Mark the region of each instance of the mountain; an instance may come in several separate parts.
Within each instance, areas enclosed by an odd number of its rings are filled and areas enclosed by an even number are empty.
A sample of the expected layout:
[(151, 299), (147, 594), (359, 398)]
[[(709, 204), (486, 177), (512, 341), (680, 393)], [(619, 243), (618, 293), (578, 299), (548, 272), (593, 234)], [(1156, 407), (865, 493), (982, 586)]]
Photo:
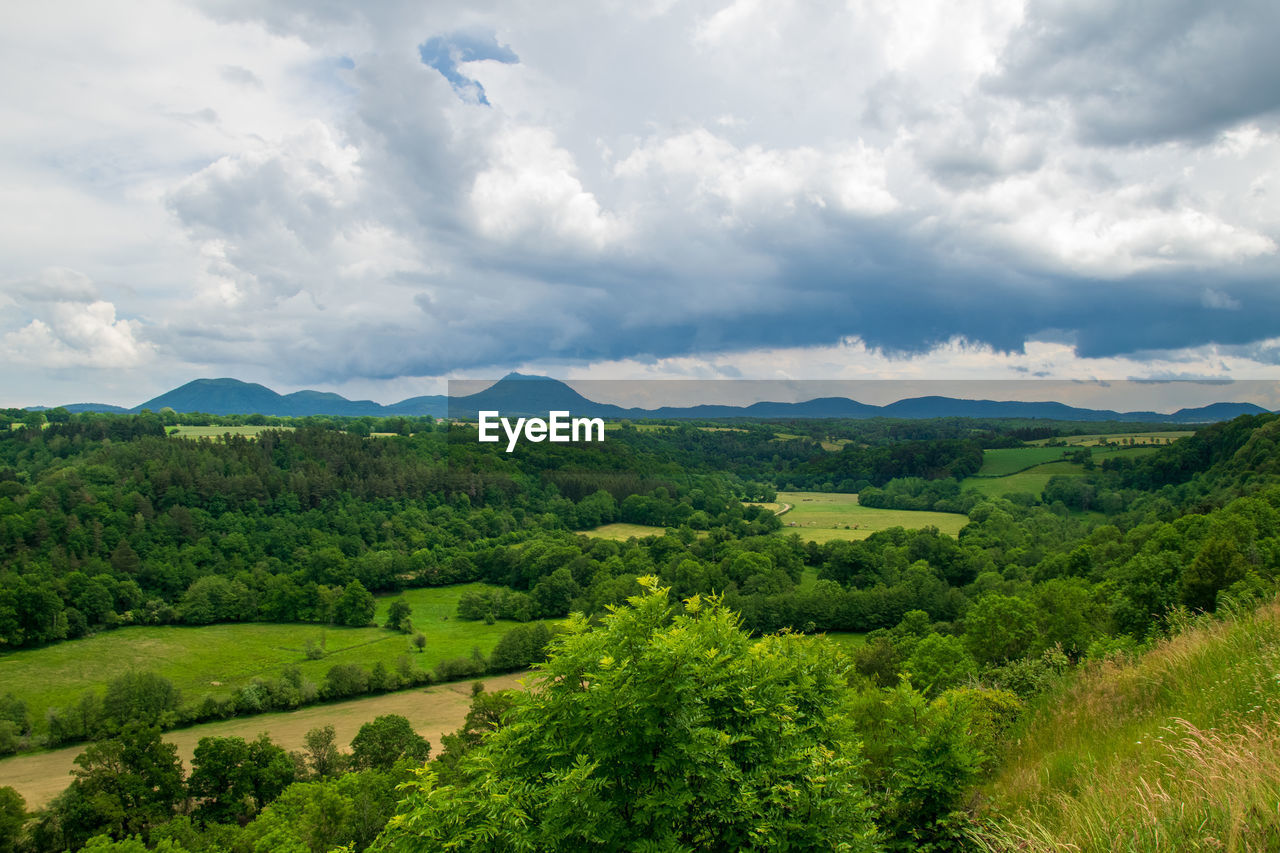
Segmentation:
[(511, 373), (488, 388), (476, 393), (449, 399), (449, 413), (451, 417), (475, 417), (478, 411), (499, 411), (505, 416), (547, 415), (550, 411), (567, 411), (576, 416), (605, 417), (635, 417), (640, 410), (622, 408), (615, 405), (597, 403), (586, 398), (564, 383), (550, 378)]
[(1114, 421), (1197, 424), (1229, 420), (1243, 414), (1260, 414), (1268, 410), (1251, 403), (1221, 402), (1197, 408), (1185, 408), (1171, 414), (1148, 411), (1123, 412), (1075, 407), (1052, 401), (1039, 402), (976, 400), (931, 396), (903, 399), (882, 407), (840, 397), (819, 398), (796, 403), (760, 401), (744, 407), (727, 405), (667, 406), (654, 409), (627, 408), (590, 400), (563, 382), (547, 377), (511, 373), (479, 392), (460, 396), (428, 395), (409, 398), (387, 406), (370, 400), (350, 400), (335, 393), (306, 390), (282, 395), (262, 385), (229, 378), (194, 380), (129, 410), (100, 404), (74, 404), (66, 407), (72, 411), (135, 412), (169, 407), (179, 412), (202, 412), (221, 415), (254, 413), (281, 416), (331, 415), (342, 416), (421, 416), (474, 418), (479, 411), (497, 411), (506, 416), (538, 416), (557, 409), (579, 416), (615, 418), (848, 418), (860, 419), (880, 417), (915, 419), (947, 417), (1046, 419), (1069, 421)]
[(1230, 420), (1241, 415), (1252, 415), (1268, 413), (1267, 409), (1251, 403), (1215, 403), (1203, 407), (1179, 410), (1169, 417), (1173, 422), (1184, 423), (1209, 423)]

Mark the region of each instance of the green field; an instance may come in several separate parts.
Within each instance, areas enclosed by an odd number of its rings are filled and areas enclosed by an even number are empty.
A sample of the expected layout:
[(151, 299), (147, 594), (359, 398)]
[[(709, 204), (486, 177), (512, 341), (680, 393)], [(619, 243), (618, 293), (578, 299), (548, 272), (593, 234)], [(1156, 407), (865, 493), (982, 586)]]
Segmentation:
[[(1038, 497), (1053, 476), (1068, 476), (1084, 474), (1083, 465), (1059, 459), (1063, 448), (1023, 448), (988, 450), (984, 452), (984, 464), (978, 475), (964, 479), (961, 483), (962, 490), (971, 488), (989, 497), (997, 497), (1012, 493), (1028, 493)], [(1153, 453), (1157, 449), (1153, 444), (1145, 446), (1094, 448), (1091, 457), (1098, 462), (1111, 456), (1124, 455), (1131, 458)], [(1058, 452), (1048, 458), (1060, 460), (1035, 462), (1035, 452)], [(1008, 468), (1014, 472), (1001, 475), (988, 473)]]
[(1003, 477), (1033, 466), (1063, 459), (1065, 449), (1060, 447), (1024, 447), (1022, 448), (1010, 448), (988, 449), (983, 452), (983, 463), (977, 477)]
[(180, 426), (167, 426), (166, 431), (169, 435), (186, 438), (216, 438), (227, 434), (254, 437), (267, 430), (293, 430), (294, 427), (286, 426), (247, 425), (235, 426)]
[[(414, 667), (429, 671), (442, 660), (469, 655), (473, 646), (488, 655), (503, 634), (516, 623), (500, 621), (493, 625), (455, 619), (457, 601), (466, 590), (486, 588), (481, 583), (448, 587), (406, 591), (415, 629), (428, 638), (422, 654), (412, 649), (409, 636), (378, 627), (347, 628), (305, 624), (238, 623), (203, 626), (158, 626), (132, 627), (0, 656), (0, 695), (11, 691), (26, 702), (37, 731), (43, 730), (46, 708), (74, 704), (86, 689), (103, 687), (112, 677), (129, 670), (152, 670), (170, 679), (182, 692), (184, 704), (199, 701), (204, 695), (226, 695), (258, 676), (277, 678), (286, 666), (297, 665), (305, 678), (320, 684), (333, 664), (354, 662), (368, 667), (379, 661), (393, 670), (399, 656), (407, 654)], [(320, 660), (306, 660), (303, 648), (308, 641), (323, 643), (327, 654)], [(384, 620), (391, 596), (379, 599), (376, 620)]]
[(631, 538), (643, 538), (649, 536), (661, 536), (665, 534), (665, 528), (645, 525), (622, 523), (611, 523), (583, 532), (583, 534), (594, 538), (601, 538), (619, 541), (625, 541)]
[(1043, 464), (1030, 469), (1006, 476), (985, 478), (977, 477), (967, 478), (961, 482), (962, 490), (971, 488), (990, 497), (998, 497), (1012, 493), (1027, 493), (1039, 497), (1051, 477), (1061, 475), (1079, 475), (1085, 471), (1080, 464), (1060, 461)]
[(857, 632), (829, 632), (824, 635), (827, 640), (834, 643), (847, 652), (862, 646), (866, 644), (866, 634)]
[(836, 539), (863, 539), (875, 532), (893, 527), (916, 529), (934, 525), (944, 532), (955, 536), (969, 520), (962, 514), (870, 508), (859, 506), (856, 495), (814, 492), (778, 492), (777, 502), (791, 504), (794, 508), (781, 516), (784, 525), (780, 535), (796, 533), (808, 540), (821, 543)]
[(1040, 446), (1050, 442), (1063, 442), (1072, 446), (1096, 446), (1105, 441), (1113, 443), (1127, 443), (1131, 439), (1138, 445), (1158, 446), (1170, 443), (1181, 438), (1193, 435), (1194, 431), (1158, 431), (1148, 432), (1113, 434), (1093, 434), (1068, 436), (1032, 441), (1027, 444)]

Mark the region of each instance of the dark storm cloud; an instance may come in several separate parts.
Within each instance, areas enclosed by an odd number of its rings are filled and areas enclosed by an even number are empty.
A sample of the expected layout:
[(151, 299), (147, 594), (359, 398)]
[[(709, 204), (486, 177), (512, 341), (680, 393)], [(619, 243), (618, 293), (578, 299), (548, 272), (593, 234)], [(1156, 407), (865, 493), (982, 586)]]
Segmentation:
[[(966, 341), (1017, 354), (1030, 342), (1092, 358), (1211, 345), (1256, 364), (1276, 364), (1280, 171), (1278, 15), (1276, 3), (956, 3), (925, 10), (894, 3), (771, 4), (729, 0), (524, 4), (493, 0), (459, 3), (197, 0), (210, 19), (175, 6), (169, 27), (119, 76), (104, 61), (92, 117), (65, 108), (65, 124), (50, 124), (45, 103), (69, 102), (85, 75), (43, 66), (28, 108), (11, 116), (29, 154), (0, 177), (29, 183), (2, 216), (0, 263), (0, 307), (28, 312), (0, 333), (20, 332), (41, 306), (86, 305), (98, 313), (60, 308), (58, 334), (99, 326), (153, 345), (160, 360), (214, 375), (271, 375), (293, 384), (352, 383), (553, 361), (561, 365), (690, 356), (723, 373), (770, 349), (818, 348), (855, 338), (896, 358)], [(33, 248), (27, 220), (66, 223), (66, 233)], [(34, 326), (3, 346), (39, 355), (44, 327)], [(144, 249), (121, 249), (118, 232), (147, 235)], [(108, 47), (128, 54), (131, 35), (124, 26)], [(46, 141), (81, 138), (74, 158)], [(96, 173), (108, 174), (120, 198), (108, 198)], [(149, 168), (159, 150), (171, 166)]]
[(1274, 119), (1280, 106), (1280, 5), (1272, 0), (1241, 0), (1219, 3), (1185, 0), (1125, 0), (1121, 2), (1048, 2), (1030, 4), (1025, 23), (1013, 36), (1003, 56), (1000, 71), (987, 82), (990, 90), (1030, 100), (1063, 99), (1070, 109), (1082, 140), (1101, 145), (1144, 144), (1169, 140), (1206, 141), (1225, 128), (1252, 118)]

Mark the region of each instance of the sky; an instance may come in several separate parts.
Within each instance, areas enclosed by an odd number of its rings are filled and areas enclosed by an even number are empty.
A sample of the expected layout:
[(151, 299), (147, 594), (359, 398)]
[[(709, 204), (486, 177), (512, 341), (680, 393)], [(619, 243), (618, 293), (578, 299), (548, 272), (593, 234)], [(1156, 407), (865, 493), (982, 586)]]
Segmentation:
[(1184, 0), (918, 1), (656, 0), (418, 2), (71, 0), (0, 7), (0, 406), (94, 402), (133, 405), (194, 378), (231, 376), (286, 392), (308, 387), (387, 402), (445, 390), (447, 379), (525, 372), (575, 379), (1280, 379), (1280, 3)]

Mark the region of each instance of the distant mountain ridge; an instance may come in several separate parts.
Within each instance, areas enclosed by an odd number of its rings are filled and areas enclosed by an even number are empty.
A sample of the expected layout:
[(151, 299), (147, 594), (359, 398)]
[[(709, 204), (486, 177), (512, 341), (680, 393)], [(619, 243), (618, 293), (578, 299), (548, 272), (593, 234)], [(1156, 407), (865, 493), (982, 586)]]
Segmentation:
[(995, 401), (932, 396), (904, 399), (881, 407), (841, 397), (817, 398), (797, 403), (759, 402), (746, 406), (704, 405), (687, 407), (629, 408), (590, 400), (560, 380), (512, 373), (478, 393), (451, 398), (445, 395), (416, 396), (386, 406), (370, 400), (351, 400), (335, 393), (306, 390), (282, 395), (260, 384), (228, 378), (194, 380), (130, 409), (103, 404), (81, 403), (65, 406), (72, 412), (93, 411), (123, 413), (170, 408), (178, 412), (201, 412), (218, 415), (253, 414), (300, 417), (308, 415), (474, 417), (480, 411), (495, 410), (513, 416), (543, 415), (552, 410), (566, 410), (577, 416), (616, 418), (840, 418), (863, 419), (878, 417), (913, 419), (950, 417), (1047, 419), (1069, 421), (1116, 421), (1194, 424), (1228, 420), (1243, 414), (1257, 414), (1269, 411), (1252, 403), (1221, 402), (1168, 414), (1150, 411), (1124, 412), (1073, 407), (1059, 402)]

